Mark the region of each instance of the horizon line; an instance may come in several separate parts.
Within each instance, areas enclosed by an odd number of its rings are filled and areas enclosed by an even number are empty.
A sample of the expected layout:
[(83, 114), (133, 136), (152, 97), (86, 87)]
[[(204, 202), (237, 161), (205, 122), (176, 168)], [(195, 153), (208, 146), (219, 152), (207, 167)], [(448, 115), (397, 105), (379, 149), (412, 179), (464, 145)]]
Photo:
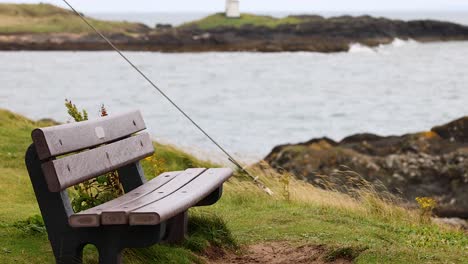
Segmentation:
[[(240, 13), (293, 13), (297, 14), (300, 13), (304, 14), (327, 13), (344, 13), (348, 12), (353, 13), (372, 12), (389, 13), (393, 12), (406, 13), (468, 13), (468, 9), (464, 10), (447, 9), (443, 10), (437, 9), (428, 9), (424, 10), (418, 9), (411, 10), (407, 9), (398, 9), (388, 10), (374, 9), (366, 10), (361, 10), (313, 10), (308, 11), (292, 10), (283, 11), (277, 10), (248, 10)], [(82, 10), (82, 12), (91, 13), (224, 13), (223, 10), (214, 11), (192, 10), (170, 10), (154, 11), (132, 10), (128, 11), (118, 10), (113, 11), (105, 10), (98, 10), (90, 11)]]

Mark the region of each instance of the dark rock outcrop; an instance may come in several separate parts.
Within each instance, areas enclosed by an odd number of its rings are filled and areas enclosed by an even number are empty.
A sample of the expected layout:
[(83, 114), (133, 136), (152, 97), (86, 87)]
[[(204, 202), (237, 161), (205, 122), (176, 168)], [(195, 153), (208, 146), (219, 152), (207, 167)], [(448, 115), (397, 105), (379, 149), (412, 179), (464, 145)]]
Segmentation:
[[(261, 51), (265, 52), (298, 51), (333, 52), (348, 51), (351, 43), (358, 43), (372, 47), (390, 43), (396, 38), (405, 39), (412, 39), (423, 42), (434, 41), (468, 40), (468, 27), (452, 23), (428, 20), (421, 20), (409, 22), (364, 16), (357, 17), (345, 16), (330, 18), (303, 15), (298, 17), (304, 22), (297, 24), (284, 24), (274, 27), (246, 25), (239, 28), (233, 27), (218, 27), (206, 30), (201, 29), (196, 26), (185, 26), (172, 28), (167, 25), (160, 25), (152, 30), (146, 27), (137, 32), (130, 34), (113, 34), (108, 37), (123, 50), (140, 50), (174, 52), (195, 51)], [(94, 35), (61, 33), (63, 34), (14, 34), (0, 35), (0, 50), (103, 50), (110, 49), (106, 43)]]
[[(435, 127), (430, 131), (400, 136), (383, 137), (371, 134), (359, 134), (348, 137), (339, 142), (335, 142), (327, 138), (315, 139), (308, 142), (292, 145), (284, 145), (276, 147), (265, 159), (272, 167), (288, 171), (300, 178), (320, 187), (327, 187), (333, 185), (337, 190), (346, 191), (351, 187), (355, 187), (356, 181), (351, 181), (342, 173), (337, 173), (344, 169), (355, 172), (366, 181), (375, 186), (377, 190), (387, 191), (400, 196), (409, 202), (414, 203), (416, 197), (433, 197), (439, 202), (436, 212), (439, 216), (468, 218), (468, 116), (441, 126)], [(322, 183), (327, 182), (326, 186)]]

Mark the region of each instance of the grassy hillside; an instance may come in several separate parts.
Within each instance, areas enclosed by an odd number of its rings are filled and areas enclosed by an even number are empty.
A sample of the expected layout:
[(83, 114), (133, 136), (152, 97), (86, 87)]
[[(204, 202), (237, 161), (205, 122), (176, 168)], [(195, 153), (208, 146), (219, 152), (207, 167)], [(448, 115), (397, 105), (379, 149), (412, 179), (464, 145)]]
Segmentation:
[(184, 24), (181, 27), (195, 26), (201, 29), (210, 29), (218, 27), (240, 27), (246, 25), (263, 26), (273, 28), (279, 25), (284, 24), (297, 24), (303, 22), (303, 18), (295, 17), (275, 18), (270, 16), (266, 16), (250, 14), (243, 13), (240, 18), (227, 18), (224, 13), (218, 13), (206, 17), (199, 20)]
[[(340, 256), (356, 257), (356, 263), (468, 263), (468, 236), (463, 232), (420, 221), (418, 214), (392, 205), (378, 198), (369, 191), (355, 198), (333, 192), (320, 190), (289, 178), (281, 178), (272, 171), (265, 168), (261, 174), (259, 170), (253, 172), (275, 191), (275, 196), (269, 196), (260, 191), (247, 179), (238, 175), (227, 183), (224, 196), (215, 206), (191, 210), (190, 217), (191, 236), (187, 242), (179, 246), (158, 245), (148, 249), (127, 251), (125, 255), (126, 263), (149, 263), (156, 261), (163, 263), (203, 263), (202, 254), (211, 246), (232, 251), (237, 249), (237, 244), (242, 246), (262, 243), (266, 241), (286, 241), (294, 245), (324, 245), (327, 256), (331, 259)], [(42, 226), (36, 218), (31, 218), (39, 213), (27, 173), (23, 164), (24, 152), (31, 141), (29, 134), (34, 127), (48, 125), (44, 123), (36, 123), (22, 116), (0, 109), (0, 263), (53, 263), (52, 253)], [(173, 147), (158, 145), (154, 159), (159, 159), (161, 165), (156, 168), (144, 160), (144, 166), (148, 177), (154, 177), (160, 168), (174, 170), (194, 166), (211, 166)], [(86, 250), (86, 263), (97, 263), (95, 250), (89, 246)], [(289, 192), (285, 192), (285, 187), (289, 187)]]
[[(0, 33), (84, 33), (91, 32), (91, 29), (78, 17), (70, 11), (48, 4), (0, 4)], [(137, 32), (143, 30), (147, 30), (145, 26), (140, 24), (125, 22), (112, 22), (93, 19), (89, 18), (93, 25), (104, 32)]]

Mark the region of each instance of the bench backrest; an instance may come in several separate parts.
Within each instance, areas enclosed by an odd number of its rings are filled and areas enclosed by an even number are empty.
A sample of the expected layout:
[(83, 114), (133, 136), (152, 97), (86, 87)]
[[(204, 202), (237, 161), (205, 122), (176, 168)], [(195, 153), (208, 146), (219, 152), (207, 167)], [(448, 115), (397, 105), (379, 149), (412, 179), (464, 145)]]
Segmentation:
[(154, 150), (149, 134), (145, 133), (135, 134), (146, 128), (140, 111), (134, 111), (128, 113), (104, 117), (94, 120), (36, 129), (32, 132), (33, 141), (39, 158), (42, 162), (42, 169), (50, 192), (59, 192), (69, 187), (130, 164), (152, 155)]

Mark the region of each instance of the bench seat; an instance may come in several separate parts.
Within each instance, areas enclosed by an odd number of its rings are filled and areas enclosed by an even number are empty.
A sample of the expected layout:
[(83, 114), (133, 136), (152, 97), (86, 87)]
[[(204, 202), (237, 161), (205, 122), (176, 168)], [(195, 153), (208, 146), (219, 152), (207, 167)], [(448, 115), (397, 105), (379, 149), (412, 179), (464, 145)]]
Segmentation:
[[(49, 239), (57, 264), (82, 263), (84, 245), (94, 244), (99, 252), (99, 264), (122, 264), (122, 251), (127, 248), (139, 248), (148, 247), (160, 242), (173, 243), (182, 243), (186, 237), (188, 229), (188, 209), (195, 206), (207, 206), (216, 203), (221, 197), (224, 183), (233, 174), (230, 168), (216, 168), (212, 169), (198, 168), (188, 169), (184, 171), (167, 172), (147, 182), (140, 160), (154, 155), (154, 146), (150, 136), (145, 130), (146, 126), (139, 110), (126, 113), (103, 117), (93, 120), (35, 129), (32, 133), (33, 142), (26, 152), (25, 161), (31, 181), (47, 231)], [(78, 184), (94, 179), (115, 171), (125, 194), (105, 203), (82, 212), (74, 213), (67, 189)]]
[(115, 199), (103, 204), (70, 216), (69, 221), (70, 226), (75, 228), (84, 227), (97, 227), (103, 225), (157, 225), (175, 216), (200, 203), (203, 198), (207, 197), (212, 193), (219, 191), (222, 185), (232, 174), (232, 170), (227, 168), (215, 168), (211, 169), (198, 168), (182, 171), (164, 173), (150, 181)]

